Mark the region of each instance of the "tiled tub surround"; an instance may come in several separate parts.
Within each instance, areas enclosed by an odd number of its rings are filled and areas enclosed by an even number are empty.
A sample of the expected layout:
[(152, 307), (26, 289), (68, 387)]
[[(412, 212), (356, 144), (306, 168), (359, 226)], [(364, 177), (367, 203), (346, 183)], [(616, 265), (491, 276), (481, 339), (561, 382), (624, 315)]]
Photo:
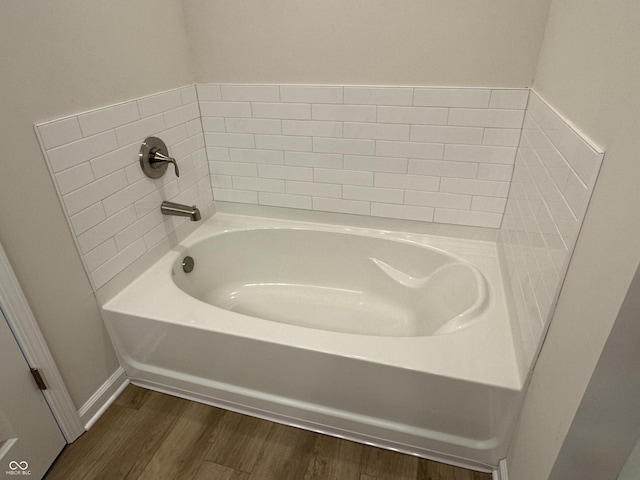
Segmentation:
[(525, 366), (531, 364), (555, 304), (578, 235), (603, 157), (602, 151), (595, 147), (532, 91), (526, 113), (521, 141), (516, 160), (514, 174), (499, 238), (504, 251), (516, 308)]
[[(94, 287), (98, 289), (175, 230), (186, 219), (162, 216), (159, 208), (163, 199), (188, 204), (196, 204), (202, 210), (212, 203), (213, 199), (195, 86), (188, 86), (37, 125), (36, 129), (50, 170), (87, 270)], [(170, 167), (164, 177), (154, 180), (145, 176), (139, 165), (138, 155), (142, 140), (151, 135), (160, 136), (167, 145), (171, 156), (177, 159), (181, 175), (178, 179)]]
[[(602, 157), (535, 95), (527, 89), (314, 86), (268, 85), (263, 86), (203, 84), (176, 89), (36, 125), (47, 162), (94, 288), (99, 289), (187, 220), (160, 215), (159, 208), (162, 199), (197, 205), (203, 210), (215, 200), (499, 228), (519, 319), (515, 329), (521, 338), (526, 365), (530, 364), (560, 286)], [(161, 136), (180, 165), (182, 177), (176, 178), (171, 168), (162, 179), (152, 180), (143, 175), (138, 162), (139, 144), (149, 135)], [(522, 146), (512, 169), (528, 101)]]
[(501, 224), (529, 90), (522, 89), (264, 85), (199, 84), (197, 88), (215, 200), (325, 211), (497, 228)]

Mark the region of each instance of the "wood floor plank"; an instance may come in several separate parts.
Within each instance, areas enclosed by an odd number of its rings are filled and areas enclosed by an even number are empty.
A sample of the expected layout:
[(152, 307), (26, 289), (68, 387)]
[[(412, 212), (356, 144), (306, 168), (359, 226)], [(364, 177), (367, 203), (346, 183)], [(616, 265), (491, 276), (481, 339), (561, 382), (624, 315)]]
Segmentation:
[(151, 390), (146, 389), (135, 385), (129, 385), (115, 401), (113, 405), (118, 405), (124, 407), (139, 410), (144, 404), (151, 394)]
[(187, 407), (187, 402), (178, 398), (153, 391), (146, 402), (134, 415), (125, 434), (117, 438), (111, 445), (105, 445), (105, 455), (97, 461), (82, 479), (86, 480), (101, 479), (107, 480), (120, 479), (136, 479), (142, 472), (182, 412)]
[(273, 425), (272, 423), (261, 419), (227, 411), (212, 434), (210, 448), (205, 457), (206, 461), (214, 463), (245, 472), (251, 472), (267, 437)]
[(80, 437), (71, 445), (67, 445), (61, 454), (56, 460), (45, 476), (46, 480), (81, 480), (100, 458), (107, 454), (104, 447), (114, 443), (125, 431), (126, 427), (135, 415), (135, 410), (119, 406), (114, 404), (107, 410), (91, 429), (91, 435), (87, 432)]
[(491, 480), (491, 475), (472, 471), (278, 424), (169, 396), (130, 385), (90, 430), (65, 448), (45, 477), (46, 480), (128, 479), (133, 480), (161, 479), (216, 480)]
[(212, 431), (225, 414), (225, 410), (194, 402), (190, 402), (175, 423), (137, 480), (169, 480), (181, 478), (190, 479), (194, 477), (209, 447), (208, 441)]
[(259, 457), (248, 480), (299, 480), (303, 478), (313, 457), (317, 435), (312, 432), (293, 427), (278, 424), (274, 424), (265, 441)]
[(203, 462), (193, 478), (193, 480), (248, 480), (249, 476), (249, 473), (240, 471), (205, 461)]
[(415, 480), (418, 472), (418, 457), (402, 454), (398, 452), (367, 446), (365, 453), (365, 460), (363, 473), (381, 480)]
[(364, 460), (363, 455), (365, 449), (364, 445), (346, 440), (324, 435), (319, 435), (315, 446), (314, 457), (310, 463), (310, 467), (303, 480), (359, 480), (363, 465)]
[(486, 473), (476, 472), (458, 467), (420, 458), (419, 462), (417, 480), (491, 480), (491, 474)]

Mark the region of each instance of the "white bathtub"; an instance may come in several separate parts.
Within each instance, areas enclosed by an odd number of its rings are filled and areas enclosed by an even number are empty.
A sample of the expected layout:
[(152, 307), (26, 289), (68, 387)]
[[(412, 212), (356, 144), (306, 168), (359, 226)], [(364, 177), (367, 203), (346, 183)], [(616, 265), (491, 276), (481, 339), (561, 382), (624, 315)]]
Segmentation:
[[(240, 216), (218, 213), (103, 306), (105, 321), (127, 375), (138, 384), (288, 424), (474, 468), (489, 469), (503, 458), (520, 403), (522, 385), (512, 341), (495, 244), (488, 242)], [(196, 260), (193, 271), (186, 274), (181, 266), (186, 255)]]

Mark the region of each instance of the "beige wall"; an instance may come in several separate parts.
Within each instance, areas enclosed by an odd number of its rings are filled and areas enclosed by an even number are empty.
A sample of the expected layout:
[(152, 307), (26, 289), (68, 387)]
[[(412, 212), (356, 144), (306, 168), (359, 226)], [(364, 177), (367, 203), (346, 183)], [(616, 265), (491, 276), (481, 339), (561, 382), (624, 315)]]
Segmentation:
[(490, 2), (475, 2), (443, 0), (273, 0), (269, 1), (205, 0), (183, 0), (195, 60), (197, 80), (201, 82), (291, 83), (332, 84), (527, 87), (531, 85), (550, 0), (497, 0)]
[[(640, 4), (635, 0), (554, 0), (551, 10), (534, 86), (548, 101), (605, 149), (606, 154), (549, 333), (533, 375), (518, 429), (508, 458), (509, 476), (521, 480), (547, 478), (557, 460), (559, 464), (572, 460), (558, 456), (606, 342), (616, 340), (609, 337), (640, 260), (640, 187), (640, 60)], [(618, 368), (638, 368), (618, 364)]]
[(101, 321), (97, 304), (82, 266), (34, 133), (34, 123), (105, 105), (193, 82), (180, 0), (99, 1), (77, 0), (73, 1), (47, 0), (20, 2), (0, 0), (0, 62), (2, 66), (0, 102), (0, 239), (10, 259), (76, 406), (80, 407), (117, 368), (118, 363)]

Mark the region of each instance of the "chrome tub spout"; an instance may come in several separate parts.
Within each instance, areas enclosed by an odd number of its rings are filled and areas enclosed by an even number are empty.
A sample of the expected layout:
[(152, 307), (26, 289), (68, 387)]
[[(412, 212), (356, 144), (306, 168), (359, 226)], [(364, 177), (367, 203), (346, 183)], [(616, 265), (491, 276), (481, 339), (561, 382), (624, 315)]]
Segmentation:
[(172, 202), (167, 201), (163, 201), (161, 205), (161, 212), (166, 215), (182, 216), (189, 217), (191, 221), (197, 221), (201, 220), (201, 215), (199, 209), (195, 205), (189, 206)]

